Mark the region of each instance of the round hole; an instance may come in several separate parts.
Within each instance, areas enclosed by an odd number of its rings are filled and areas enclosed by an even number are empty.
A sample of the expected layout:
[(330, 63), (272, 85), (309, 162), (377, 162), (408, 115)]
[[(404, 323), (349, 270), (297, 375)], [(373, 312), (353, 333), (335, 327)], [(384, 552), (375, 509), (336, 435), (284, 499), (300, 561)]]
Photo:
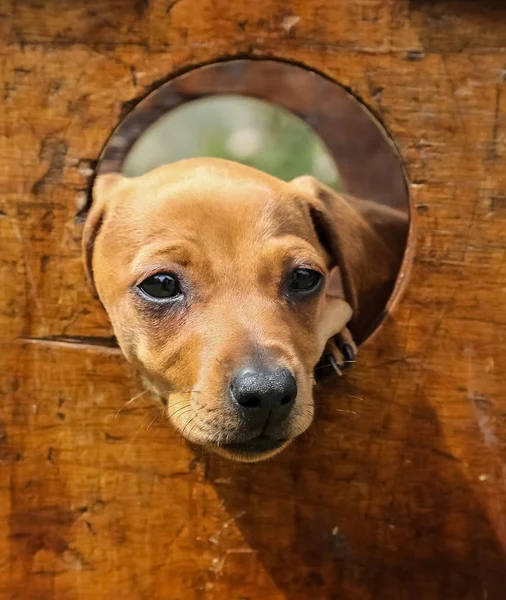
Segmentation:
[(286, 180), (308, 173), (335, 189), (383, 207), (399, 211), (408, 217), (404, 234), (392, 250), (398, 254), (399, 272), (396, 285), (391, 287), (366, 318), (358, 318), (359, 325), (353, 333), (357, 342), (361, 343), (374, 332), (399, 296), (411, 258), (406, 251), (411, 213), (407, 183), (401, 159), (391, 139), (375, 117), (364, 105), (340, 85), (314, 72), (295, 65), (273, 60), (234, 60), (201, 67), (172, 79), (148, 94), (120, 123), (106, 145), (98, 164), (97, 173), (120, 172), (128, 176), (137, 176), (163, 164), (194, 156), (216, 156), (244, 163)]
[(338, 190), (338, 171), (333, 158), (321, 139), (306, 122), (278, 105), (245, 96), (224, 94), (188, 102), (161, 117), (138, 138), (127, 155), (122, 168), (123, 174), (130, 177), (138, 176), (166, 163), (197, 156), (213, 156), (243, 163), (288, 181), (302, 174), (311, 174), (327, 185)]

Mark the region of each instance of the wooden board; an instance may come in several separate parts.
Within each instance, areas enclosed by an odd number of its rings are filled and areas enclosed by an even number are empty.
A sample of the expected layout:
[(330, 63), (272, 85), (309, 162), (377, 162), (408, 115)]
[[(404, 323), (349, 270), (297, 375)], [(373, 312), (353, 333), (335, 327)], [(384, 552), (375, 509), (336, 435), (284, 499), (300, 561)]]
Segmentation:
[[(385, 599), (503, 599), (506, 592), (506, 352), (506, 95), (505, 91), (506, 9), (501, 2), (398, 0), (295, 0), (284, 2), (234, 0), (37, 1), (6, 0), (0, 14), (0, 78), (3, 88), (0, 137), (0, 397), (0, 598), (27, 599), (297, 599), (316, 598)], [(132, 371), (110, 341), (112, 333), (105, 314), (86, 286), (80, 258), (81, 220), (75, 216), (86, 200), (87, 177), (117, 121), (158, 83), (193, 66), (233, 57), (279, 58), (315, 69), (347, 86), (373, 109), (392, 134), (405, 160), (416, 217), (416, 258), (408, 287), (390, 319), (363, 348), (359, 363), (343, 380), (326, 382), (318, 392), (317, 422), (306, 437), (271, 462), (250, 467), (191, 451), (171, 430), (155, 421), (156, 411), (143, 397), (114, 417), (140, 388)]]

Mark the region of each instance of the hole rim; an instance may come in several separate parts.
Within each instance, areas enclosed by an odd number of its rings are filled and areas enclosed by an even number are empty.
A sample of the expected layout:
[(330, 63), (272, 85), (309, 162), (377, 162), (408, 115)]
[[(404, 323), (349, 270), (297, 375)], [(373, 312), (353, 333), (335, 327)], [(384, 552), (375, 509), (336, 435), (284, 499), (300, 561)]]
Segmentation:
[[(293, 70), (300, 74), (304, 73), (327, 86), (329, 90), (339, 90), (339, 94), (345, 93), (349, 100), (356, 103), (388, 145), (400, 171), (403, 195), (402, 210), (408, 217), (408, 226), (401, 264), (391, 293), (386, 303), (378, 313), (358, 343), (359, 346), (375, 338), (385, 321), (401, 301), (407, 286), (414, 261), (416, 241), (416, 216), (410, 191), (410, 182), (406, 166), (399, 148), (380, 116), (359, 96), (350, 88), (342, 84), (324, 73), (305, 64), (274, 57), (264, 58), (234, 56), (198, 65), (193, 65), (154, 82), (143, 96), (123, 103), (128, 109), (120, 114), (119, 121), (104, 145), (96, 164), (96, 168), (90, 181), (87, 206), (80, 211), (80, 218), (84, 220), (93, 201), (92, 192), (94, 181), (100, 175), (113, 172), (122, 172), (122, 168), (128, 154), (140, 137), (160, 118), (176, 108), (193, 100), (221, 94), (235, 94), (267, 101), (280, 106), (306, 122), (325, 145), (335, 164), (341, 178), (339, 163), (327, 135), (316, 128), (307, 115), (296, 110), (268, 94), (259, 94), (254, 87), (246, 88), (250, 91), (239, 91), (223, 88), (222, 92), (209, 88), (184, 95), (177, 88), (177, 84), (189, 80), (202, 74), (219, 74), (223, 70), (236, 70), (240, 75), (242, 70), (254, 72), (258, 65), (267, 65), (284, 70)], [(167, 93), (168, 102), (160, 102), (160, 93)], [(144, 122), (142, 126), (136, 123), (140, 114), (144, 116)], [(122, 134), (126, 139), (119, 142)], [(352, 194), (354, 191), (344, 190)]]

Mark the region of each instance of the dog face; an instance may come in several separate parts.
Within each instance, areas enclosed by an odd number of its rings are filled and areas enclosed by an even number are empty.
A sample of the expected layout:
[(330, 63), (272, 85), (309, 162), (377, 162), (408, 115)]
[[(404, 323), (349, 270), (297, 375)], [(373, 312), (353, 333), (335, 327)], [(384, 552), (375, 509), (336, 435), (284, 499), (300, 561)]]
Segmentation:
[[(356, 247), (363, 235), (363, 224), (345, 207), (345, 233), (336, 231), (324, 200), (314, 194), (315, 181), (307, 177), (288, 184), (251, 168), (218, 159), (194, 159), (169, 165), (132, 180), (113, 174), (98, 177), (94, 189), (94, 202), (85, 227), (83, 242), (88, 272), (111, 321), (122, 351), (166, 404), (167, 416), (187, 440), (239, 460), (260, 460), (278, 452), (309, 427), (313, 416), (313, 370), (330, 338), (347, 326), (358, 292), (349, 269), (362, 273)], [(349, 242), (352, 260), (341, 244)]]

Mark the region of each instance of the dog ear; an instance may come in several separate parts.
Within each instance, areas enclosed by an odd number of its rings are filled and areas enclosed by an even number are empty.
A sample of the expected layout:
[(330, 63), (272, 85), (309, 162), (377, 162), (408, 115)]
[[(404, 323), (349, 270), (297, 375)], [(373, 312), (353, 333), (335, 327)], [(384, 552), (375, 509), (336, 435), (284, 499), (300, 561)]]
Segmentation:
[(331, 271), (334, 279), (337, 274), (341, 276), (344, 298), (351, 306), (353, 313), (349, 328), (360, 343), (381, 313), (393, 288), (398, 269), (396, 256), (376, 230), (362, 214), (363, 202), (338, 193), (309, 175), (292, 180), (291, 184), (304, 194), (309, 203), (309, 211), (313, 226), (320, 243), (332, 259), (332, 267), (338, 267), (338, 273)]
[(94, 244), (104, 221), (108, 200), (111, 196), (113, 190), (128, 179), (118, 173), (108, 173), (97, 177), (94, 183), (92, 191), (92, 204), (87, 216), (83, 231), (82, 242), (82, 249), (86, 275), (89, 283), (95, 295), (97, 296), (97, 292), (94, 281), (92, 261)]

